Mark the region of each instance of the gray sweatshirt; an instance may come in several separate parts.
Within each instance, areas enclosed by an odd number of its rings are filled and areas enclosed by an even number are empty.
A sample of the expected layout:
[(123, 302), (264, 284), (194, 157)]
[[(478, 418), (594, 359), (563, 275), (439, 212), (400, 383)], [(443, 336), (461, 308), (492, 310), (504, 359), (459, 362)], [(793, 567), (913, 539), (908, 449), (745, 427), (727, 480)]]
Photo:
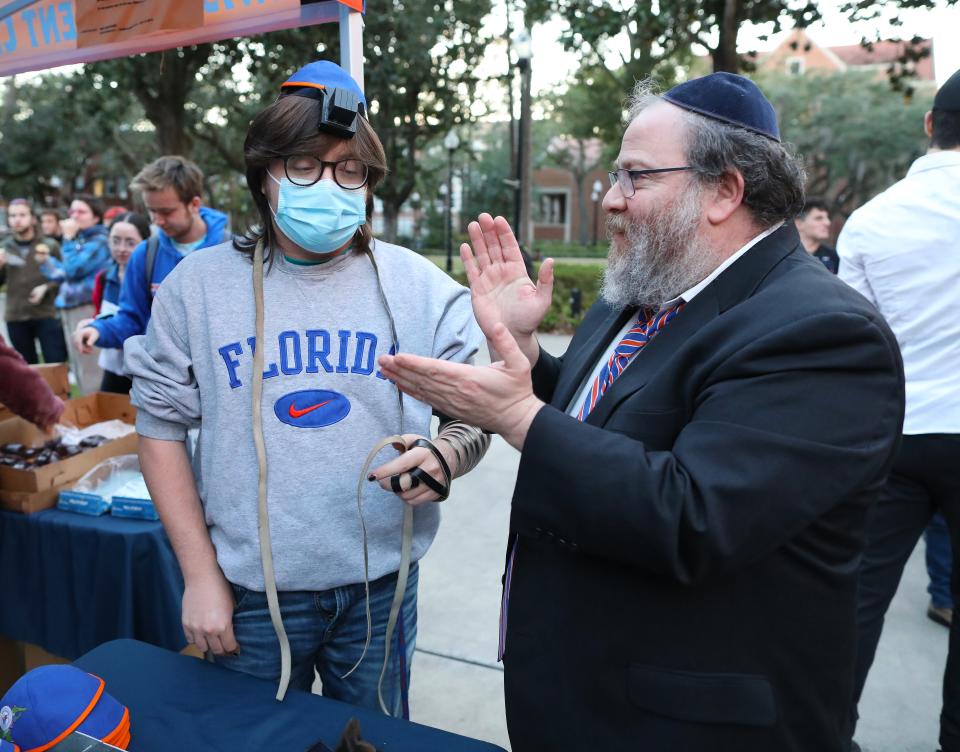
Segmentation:
[[(383, 437), (402, 432), (396, 387), (379, 373), (376, 358), (392, 348), (392, 333), (371, 262), (363, 253), (352, 253), (317, 267), (293, 265), (278, 255), (265, 275), (264, 384), (262, 410), (268, 467), (268, 503), (276, 578), (279, 591), (322, 590), (363, 581), (362, 537), (356, 501), (357, 480), (368, 451)], [(257, 464), (252, 430), (251, 391), (255, 327), (251, 261), (226, 243), (186, 257), (160, 285), (146, 334), (126, 340), (125, 368), (133, 378), (132, 402), (138, 407), (137, 430), (141, 436), (182, 442), (189, 427), (200, 426), (199, 444), (193, 460), (199, 493), (220, 566), (229, 581), (253, 590), (264, 590), (257, 529)], [(469, 292), (426, 259), (406, 249), (377, 240), (374, 252), (402, 351), (469, 363), (483, 338), (472, 314)], [(365, 480), (364, 517), (368, 532), (371, 581), (399, 569), (403, 501)], [(413, 560), (423, 557), (439, 525), (439, 504), (424, 504), (415, 509)], [(429, 436), (432, 408), (405, 395), (403, 432)], [(373, 467), (398, 455), (387, 447)]]

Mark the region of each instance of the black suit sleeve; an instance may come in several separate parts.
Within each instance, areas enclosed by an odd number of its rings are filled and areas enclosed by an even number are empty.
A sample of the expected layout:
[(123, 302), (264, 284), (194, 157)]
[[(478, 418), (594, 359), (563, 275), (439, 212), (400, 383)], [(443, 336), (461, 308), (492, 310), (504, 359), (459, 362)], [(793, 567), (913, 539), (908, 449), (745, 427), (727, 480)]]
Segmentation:
[(538, 359), (531, 373), (534, 393), (537, 397), (545, 402), (550, 402), (557, 383), (563, 359), (552, 356), (540, 347)]
[(707, 379), (692, 390), (693, 412), (669, 451), (649, 451), (642, 442), (619, 433), (579, 422), (552, 407), (544, 407), (534, 420), (524, 443), (514, 502), (513, 527), (523, 536), (550, 535), (576, 547), (576, 551), (622, 562), (683, 582), (696, 582), (717, 573), (745, 567), (782, 545), (821, 515), (881, 479), (886, 472), (903, 425), (903, 378), (899, 352), (888, 330), (862, 315), (846, 313), (812, 316), (755, 339), (714, 368)]

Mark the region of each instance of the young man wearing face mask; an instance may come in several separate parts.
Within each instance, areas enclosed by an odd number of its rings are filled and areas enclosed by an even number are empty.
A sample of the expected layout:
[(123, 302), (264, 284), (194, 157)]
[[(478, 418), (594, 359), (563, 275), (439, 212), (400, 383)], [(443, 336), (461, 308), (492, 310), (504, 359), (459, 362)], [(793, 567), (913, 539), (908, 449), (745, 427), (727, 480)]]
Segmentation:
[[(337, 65), (324, 61), (305, 66), (283, 85), (280, 97), (253, 120), (245, 142), (246, 178), (262, 221), (241, 238), (185, 260), (167, 278), (157, 296), (147, 334), (127, 341), (125, 366), (133, 377), (144, 474), (184, 573), (183, 623), (187, 638), (226, 667), (276, 681), (284, 687), (284, 641), (289, 642), (290, 686), (309, 691), (317, 670), (326, 696), (406, 716), (408, 683), (416, 631), (417, 560), (425, 554), (440, 521), (436, 501), (446, 495), (450, 479), (469, 470), (481, 457), (489, 439), (476, 428), (442, 419), (438, 437), (429, 443), (431, 408), (400, 393), (376, 368), (376, 357), (396, 349), (469, 363), (483, 341), (466, 290), (417, 253), (374, 239), (370, 225), (374, 191), (388, 169), (382, 145), (366, 119), (366, 101), (358, 85)], [(199, 447), (191, 469), (183, 444), (186, 429), (200, 425)], [(402, 435), (403, 449), (366, 456), (385, 436)], [(401, 549), (409, 545), (409, 569)]]

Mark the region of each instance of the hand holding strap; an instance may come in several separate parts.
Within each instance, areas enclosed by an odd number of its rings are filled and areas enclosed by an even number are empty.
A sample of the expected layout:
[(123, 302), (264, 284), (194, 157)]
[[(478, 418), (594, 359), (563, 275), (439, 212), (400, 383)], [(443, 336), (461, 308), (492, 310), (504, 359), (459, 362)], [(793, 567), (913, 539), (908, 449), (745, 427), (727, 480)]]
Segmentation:
[(426, 438), (419, 438), (410, 444), (409, 449), (419, 447), (427, 449), (433, 455), (440, 467), (443, 477), (443, 481), (439, 482), (428, 473), (421, 468), (416, 468), (410, 472), (411, 477), (421, 481), (440, 497), (435, 501), (442, 501), (447, 499), (450, 493), (452, 476), (448, 463), (434, 443)]

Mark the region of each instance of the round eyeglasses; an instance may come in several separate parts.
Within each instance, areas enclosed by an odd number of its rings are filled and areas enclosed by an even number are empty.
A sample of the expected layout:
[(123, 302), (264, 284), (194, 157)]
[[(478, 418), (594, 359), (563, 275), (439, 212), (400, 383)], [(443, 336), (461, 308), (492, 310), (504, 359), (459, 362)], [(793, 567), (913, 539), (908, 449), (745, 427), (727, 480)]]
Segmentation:
[(303, 187), (314, 185), (321, 179), (327, 167), (331, 167), (333, 171), (333, 178), (337, 185), (346, 190), (355, 190), (364, 186), (368, 178), (368, 169), (366, 164), (359, 160), (351, 158), (334, 161), (324, 161), (308, 155), (294, 155), (284, 158), (284, 169), (286, 176), (293, 184)]

